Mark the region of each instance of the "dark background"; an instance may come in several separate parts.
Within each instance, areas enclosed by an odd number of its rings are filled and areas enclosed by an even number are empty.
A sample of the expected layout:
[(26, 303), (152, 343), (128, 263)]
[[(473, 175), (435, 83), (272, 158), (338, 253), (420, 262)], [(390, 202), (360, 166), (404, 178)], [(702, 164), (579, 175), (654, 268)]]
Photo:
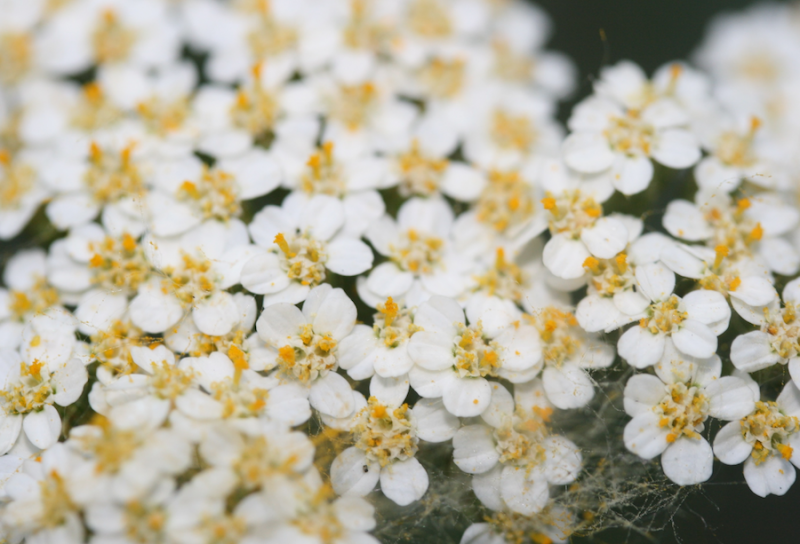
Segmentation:
[[(747, 0), (537, 0), (536, 4), (544, 8), (553, 20), (553, 35), (547, 47), (564, 52), (572, 58), (578, 68), (579, 78), (575, 99), (580, 99), (591, 92), (591, 84), (601, 67), (625, 59), (632, 59), (650, 73), (666, 62), (677, 59), (687, 59), (703, 37), (707, 23), (714, 15), (726, 11), (739, 10), (755, 3)], [(800, 482), (796, 483), (784, 497), (759, 498), (751, 492), (744, 481), (741, 466), (729, 467), (716, 463), (713, 478), (701, 486), (678, 510), (665, 530), (653, 533), (654, 541), (669, 544), (743, 544), (780, 542), (786, 544), (800, 542)], [(627, 541), (624, 533), (613, 532), (605, 536), (601, 535), (597, 540), (611, 544)], [(566, 119), (574, 100), (562, 107), (562, 120)], [(605, 36), (605, 42), (601, 37), (601, 28)]]

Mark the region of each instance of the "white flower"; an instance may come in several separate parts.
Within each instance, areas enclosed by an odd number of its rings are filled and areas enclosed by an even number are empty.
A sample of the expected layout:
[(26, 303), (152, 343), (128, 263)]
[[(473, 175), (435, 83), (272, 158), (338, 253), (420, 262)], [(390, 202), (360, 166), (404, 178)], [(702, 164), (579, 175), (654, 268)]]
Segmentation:
[(356, 319), (356, 307), (343, 291), (324, 284), (311, 290), (303, 305), (302, 311), (295, 306), (287, 303), (279, 303), (269, 306), (263, 311), (256, 324), (258, 335), (276, 351), (278, 367), (275, 372), (276, 377), (308, 387), (310, 405), (324, 414), (339, 418), (348, 417), (355, 408), (353, 393), (347, 381), (337, 373), (340, 342), (352, 332)]
[(72, 478), (74, 468), (78, 462), (77, 455), (61, 444), (56, 444), (41, 454), (41, 461), (23, 465), (23, 470), (11, 476), (6, 484), (6, 492), (10, 501), (0, 514), (0, 525), (5, 529), (5, 535), (13, 541), (30, 540), (38, 540), (71, 544), (79, 544), (84, 542), (85, 532), (80, 516), (80, 506), (74, 503), (72, 492), (73, 488)]
[(553, 104), (547, 97), (534, 93), (527, 89), (512, 88), (493, 93), (488, 93), (476, 106), (472, 123), (464, 138), (464, 155), (472, 163), (486, 169), (498, 169), (505, 170), (519, 167), (526, 161), (541, 157), (556, 156), (563, 137), (562, 131), (553, 119)]
[(627, 449), (645, 459), (651, 459), (661, 454), (661, 462), (665, 475), (678, 485), (690, 485), (706, 481), (712, 474), (713, 456), (711, 447), (701, 433), (708, 415), (725, 420), (738, 419), (752, 410), (758, 397), (745, 379), (733, 376), (721, 377), (722, 363), (717, 355), (707, 359), (692, 359), (672, 350), (664, 362), (656, 367), (658, 377), (647, 374), (636, 374), (628, 380), (624, 394), (625, 411), (634, 418), (626, 425), (623, 438)]
[(408, 352), (415, 364), (409, 374), (411, 385), (420, 396), (427, 398), (441, 397), (448, 412), (460, 417), (472, 417), (483, 413), (489, 406), (493, 385), (486, 378), (490, 376), (503, 376), (505, 372), (517, 373), (528, 371), (532, 379), (541, 367), (541, 345), (537, 331), (531, 326), (513, 322), (519, 315), (493, 317), (498, 320), (506, 319), (506, 326), (492, 327), (491, 336), (484, 331), (480, 315), (472, 315), (468, 326), (463, 311), (455, 301), (445, 297), (435, 296), (419, 307), (415, 316), (415, 324), (423, 329), (411, 337)]
[(549, 498), (549, 485), (563, 485), (573, 482), (581, 471), (582, 457), (576, 445), (562, 436), (550, 432), (548, 425), (552, 410), (536, 393), (541, 390), (541, 382), (535, 381), (516, 388), (517, 407), (515, 412), (515, 400), (501, 384), (493, 384), (491, 407), (481, 415), (485, 423), (470, 425), (460, 428), (453, 439), (454, 461), (461, 470), (474, 475), (472, 479), (473, 490), (481, 502), (490, 509), (498, 511), (508, 509), (527, 516), (542, 511)]
[(662, 357), (670, 353), (665, 347), (670, 342), (681, 354), (698, 358), (708, 358), (715, 354), (717, 346), (717, 336), (727, 329), (731, 312), (726, 300), (721, 294), (715, 291), (703, 290), (694, 291), (682, 297), (673, 294), (675, 275), (659, 262), (638, 267), (635, 274), (639, 292), (650, 300), (650, 304), (643, 309), (638, 324), (628, 329), (619, 339), (617, 352), (635, 368), (644, 368), (660, 361)]
[(800, 256), (797, 251), (783, 236), (792, 230), (800, 219), (800, 211), (784, 202), (778, 195), (761, 193), (752, 198), (742, 198), (735, 200), (722, 191), (712, 195), (701, 191), (695, 197), (696, 205), (684, 200), (673, 200), (667, 207), (663, 220), (664, 228), (672, 235), (687, 241), (701, 241), (716, 251), (718, 247), (733, 264), (743, 260), (753, 260), (778, 274), (793, 275), (800, 267)]
[(167, 478), (180, 474), (192, 465), (192, 446), (177, 433), (167, 429), (127, 428), (123, 429), (115, 427), (112, 422), (102, 417), (96, 417), (91, 424), (73, 427), (66, 445), (81, 456), (81, 461), (71, 475), (74, 483), (72, 493), (77, 502), (101, 505), (107, 500), (126, 502), (138, 500), (162, 485)]
[(736, 306), (739, 314), (749, 322), (758, 325), (760, 329), (737, 336), (732, 343), (730, 355), (731, 361), (737, 369), (747, 372), (753, 372), (777, 364), (788, 365), (790, 373), (795, 383), (800, 382), (800, 325), (797, 314), (797, 307), (800, 302), (800, 278), (787, 283), (783, 293), (783, 308), (774, 289), (769, 300), (763, 304), (750, 306), (739, 302)]
[(703, 144), (711, 154), (699, 162), (693, 171), (700, 190), (732, 192), (743, 182), (748, 182), (760, 187), (770, 189), (792, 189), (790, 175), (783, 166), (780, 155), (781, 149), (760, 129), (761, 121), (756, 116), (740, 122), (718, 122), (715, 129), (705, 129), (710, 133)]
[(611, 169), (614, 186), (624, 194), (636, 194), (647, 188), (653, 175), (653, 167), (650, 158), (672, 168), (686, 168), (696, 163), (702, 156), (695, 136), (686, 128), (690, 118), (673, 99), (647, 96), (644, 76), (636, 66), (629, 63), (622, 63), (604, 70), (596, 87), (596, 93), (576, 106), (568, 123), (572, 133), (565, 141), (563, 147), (564, 159), (568, 166), (583, 173), (597, 173)]
[(256, 244), (270, 250), (257, 254), (247, 261), (241, 273), (242, 285), (251, 292), (265, 295), (264, 306), (281, 302), (297, 303), (305, 300), (312, 288), (323, 282), (328, 271), (347, 276), (360, 274), (372, 266), (373, 258), (372, 251), (361, 241), (343, 234), (337, 235), (344, 224), (344, 209), (339, 199), (326, 195), (316, 195), (309, 199), (302, 198), (286, 199), (282, 207), (267, 206), (256, 215), (249, 229)]
[(3, 275), (3, 282), (8, 289), (0, 288), (0, 344), (6, 349), (14, 349), (18, 347), (25, 324), (30, 318), (47, 310), (60, 302), (59, 292), (47, 282), (47, 266), (45, 253), (38, 249), (19, 251), (7, 261)]
[[(74, 358), (59, 364), (50, 363), (34, 359), (26, 362), (16, 351), (4, 351), (0, 356), (0, 407), (2, 411), (2, 422), (0, 436), (0, 453), (6, 453), (14, 446), (22, 430), (33, 445), (44, 450), (51, 446), (58, 440), (61, 433), (61, 417), (53, 405), (68, 406), (78, 400), (88, 379), (88, 374), (81, 359)], [(48, 329), (46, 340), (51, 341), (58, 337), (58, 331)]]
[(391, 162), (387, 186), (398, 185), (400, 194), (405, 197), (412, 196), (432, 197), (442, 193), (459, 201), (470, 202), (476, 200), (487, 183), (485, 177), (481, 171), (463, 162), (448, 159), (456, 150), (459, 142), (458, 135), (447, 123), (431, 114), (426, 114), (414, 128), (407, 142), (396, 150)]
[(678, 275), (696, 280), (697, 284), (703, 288), (717, 291), (729, 298), (734, 309), (748, 321), (753, 322), (753, 312), (760, 312), (760, 308), (769, 304), (778, 296), (772, 284), (773, 278), (770, 272), (760, 261), (746, 258), (734, 261), (728, 258), (730, 251), (727, 246), (720, 245), (713, 249), (708, 247), (670, 242), (664, 245), (660, 253), (660, 261)]
[(466, 282), (466, 274), (470, 266), (469, 260), (455, 250), (452, 243), (453, 215), (449, 205), (441, 198), (428, 199), (412, 198), (405, 202), (398, 212), (397, 221), (386, 215), (371, 224), (366, 234), (367, 238), (375, 249), (389, 260), (375, 267), (364, 281), (359, 283), (359, 294), (364, 301), (373, 307), (390, 296), (399, 300), (404, 300), (408, 307), (422, 303), (432, 295), (455, 296), (460, 294)]
[[(544, 366), (542, 373), (542, 383), (549, 402), (559, 409), (579, 408), (589, 403), (595, 394), (592, 381), (586, 369), (609, 367), (614, 361), (614, 351), (612, 347), (600, 342), (586, 333), (579, 325), (574, 315), (565, 309), (552, 306), (541, 309), (530, 316), (526, 316), (526, 320), (535, 326), (538, 331), (542, 346), (542, 359)], [(513, 384), (530, 380), (525, 371), (514, 376), (506, 376)]]
[[(736, 421), (732, 421), (720, 429), (714, 441), (714, 454), (725, 464), (734, 465), (744, 462), (744, 476), (749, 487), (757, 496), (764, 497), (770, 494), (781, 495), (785, 494), (794, 482), (796, 475), (793, 465), (798, 466), (798, 457), (794, 453), (796, 448), (800, 447), (800, 432), (800, 392), (793, 383), (787, 383), (776, 402), (770, 401), (757, 401), (753, 410)], [(751, 382), (755, 394), (758, 390), (757, 384)]]
[(40, 206), (48, 197), (50, 192), (40, 181), (39, 171), (44, 157), (31, 153), (21, 152), (12, 157), (6, 150), (0, 148), (0, 240), (7, 240), (17, 236), (28, 223)]
[(388, 165), (386, 159), (362, 154), (353, 158), (341, 158), (339, 151), (340, 147), (327, 140), (321, 148), (302, 156), (292, 157), (285, 154), (280, 160), (286, 173), (285, 186), (295, 191), (284, 199), (285, 206), (296, 206), (306, 205), (317, 195), (327, 195), (334, 198), (330, 202), (339, 206), (345, 218), (342, 232), (351, 236), (360, 237), (372, 221), (383, 215), (385, 208), (383, 200), (377, 189), (384, 188), (387, 184)]
[(527, 243), (547, 229), (547, 215), (538, 208), (539, 187), (532, 182), (536, 179), (536, 164), (532, 161), (520, 170), (491, 170), (487, 176), (487, 181), (472, 208), (458, 217), (453, 229), (453, 236), (460, 252), (478, 256), (492, 254), (499, 245), (516, 254), (521, 251)]
[(428, 487), (428, 475), (415, 456), (420, 438), (432, 442), (439, 442), (451, 439), (460, 425), (457, 418), (447, 413), (441, 402), (421, 399), (413, 409), (409, 409), (407, 404), (388, 406), (372, 396), (367, 405), (354, 415), (349, 425), (355, 440), (355, 445), (345, 450), (334, 459), (331, 469), (331, 481), (334, 489), (338, 494), (346, 496), (363, 496), (370, 493), (380, 479), (382, 493), (400, 506), (404, 506), (422, 498)]
[(585, 194), (579, 189), (550, 194), (540, 202), (550, 215), (549, 227), (552, 237), (545, 246), (543, 254), (543, 263), (557, 277), (565, 279), (574, 279), (585, 275), (584, 264), (591, 257), (603, 259), (610, 259), (622, 251), (632, 239), (624, 221), (614, 217), (603, 217), (602, 205), (592, 196)]
[(146, 0), (136, 7), (118, 0), (95, 2), (83, 0), (64, 7), (48, 18), (38, 37), (39, 58), (43, 68), (58, 75), (80, 73), (95, 64), (117, 64), (128, 63), (145, 68), (155, 67), (173, 62), (180, 53), (180, 26), (171, 17), (167, 4), (158, 0)]
[(230, 332), (242, 317), (232, 294), (224, 289), (239, 283), (239, 267), (231, 265), (230, 255), (242, 253), (247, 256), (248, 239), (245, 225), (233, 219), (225, 223), (210, 220), (176, 238), (164, 239), (149, 236), (144, 239), (141, 245), (145, 250), (149, 261), (154, 268), (160, 270), (164, 274), (154, 275), (139, 285), (138, 292), (129, 305), (130, 318), (135, 325), (148, 332), (163, 332), (175, 325), (190, 311), (195, 324), (201, 332), (215, 336), (224, 335)]
[(144, 346), (130, 347), (131, 357), (138, 368), (136, 373), (119, 375), (109, 380), (90, 395), (90, 401), (95, 411), (107, 416), (117, 428), (124, 430), (139, 428), (144, 429), (156, 429), (165, 422), (173, 409), (179, 410), (192, 417), (206, 396), (198, 390), (198, 376), (191, 366), (191, 359), (184, 359), (176, 363), (175, 355), (162, 344), (152, 349)]
[(408, 352), (409, 339), (421, 328), (414, 323), (414, 313), (406, 307), (393, 301), (389, 296), (385, 302), (377, 305), (378, 312), (373, 315), (373, 327), (357, 324), (352, 333), (343, 339), (339, 346), (339, 366), (346, 370), (351, 378), (359, 380), (369, 378), (376, 374), (383, 378), (396, 378), (404, 375), (415, 365)]

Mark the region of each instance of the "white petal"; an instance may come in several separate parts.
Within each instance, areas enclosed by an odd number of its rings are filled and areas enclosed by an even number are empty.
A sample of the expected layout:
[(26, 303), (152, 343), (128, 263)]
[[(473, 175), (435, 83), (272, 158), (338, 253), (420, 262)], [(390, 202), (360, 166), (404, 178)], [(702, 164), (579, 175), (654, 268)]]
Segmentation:
[(546, 479), (540, 474), (528, 476), (525, 467), (505, 466), (501, 474), (501, 496), (511, 510), (524, 515), (532, 515), (542, 510), (549, 498), (549, 491)]
[(565, 363), (561, 368), (547, 367), (543, 370), (542, 378), (548, 398), (557, 408), (564, 409), (579, 408), (589, 403), (594, 395), (594, 389), (591, 381), (584, 370), (574, 365)]
[(544, 445), (546, 452), (546, 457), (544, 467), (546, 478), (549, 483), (555, 485), (565, 485), (574, 481), (577, 477), (580, 471), (582, 464), (582, 457), (577, 447), (574, 443), (560, 435), (552, 435), (545, 439)]
[(612, 168), (611, 174), (613, 183), (615, 188), (625, 195), (633, 195), (645, 190), (649, 185), (653, 176), (653, 167), (652, 163), (648, 157), (640, 156), (635, 156), (631, 157), (624, 155), (618, 155)]
[(612, 258), (626, 247), (628, 243), (628, 232), (624, 224), (619, 220), (609, 217), (604, 217), (597, 220), (593, 226), (589, 228), (584, 228), (581, 233), (581, 239), (588, 249), (594, 256), (605, 259)]
[(457, 378), (449, 382), (444, 385), (442, 399), (447, 410), (454, 415), (461, 417), (471, 417), (479, 415), (487, 408), (491, 399), (491, 386), (487, 380), (480, 378)]
[(414, 366), (409, 372), (409, 379), (411, 387), (422, 397), (427, 398), (437, 398), (442, 397), (445, 386), (451, 381), (456, 379), (454, 374), (451, 369), (437, 372), (428, 371), (418, 366)]
[(572, 279), (582, 277), (585, 272), (583, 264), (590, 255), (589, 251), (583, 242), (569, 238), (566, 234), (557, 234), (549, 240), (545, 246), (543, 254), (543, 261), (548, 270), (556, 276), (565, 279)]
[(630, 365), (640, 369), (656, 364), (661, 358), (664, 352), (665, 338), (663, 334), (652, 334), (648, 329), (635, 325), (626, 331), (620, 338), (618, 342), (617, 349), (620, 356), (627, 361)]
[(62, 367), (56, 370), (51, 379), (55, 392), (52, 397), (53, 401), (61, 406), (67, 406), (76, 402), (81, 395), (88, 380), (88, 374), (84, 365), (81, 360), (76, 358), (69, 361)]
[(360, 274), (371, 268), (373, 263), (374, 256), (368, 246), (359, 240), (341, 237), (330, 242), (327, 247), (329, 258), (325, 265), (326, 268), (337, 274), (345, 276), (352, 276)]
[(380, 477), (381, 467), (377, 462), (369, 461), (363, 451), (355, 447), (350, 447), (341, 452), (334, 460), (330, 470), (331, 484), (336, 494), (344, 496), (364, 496), (373, 490)]
[(709, 404), (709, 414), (713, 417), (725, 420), (736, 420), (744, 417), (752, 412), (755, 408), (755, 402), (760, 399), (754, 398), (753, 393), (748, 384), (742, 379), (732, 376), (725, 376), (706, 385), (705, 389)]
[(380, 477), (381, 489), (384, 495), (400, 506), (404, 506), (422, 498), (427, 490), (429, 482), (427, 473), (420, 463), (413, 457), (404, 461), (399, 461), (392, 463), (381, 469)]
[(671, 270), (675, 273), (681, 276), (696, 279), (702, 278), (705, 267), (703, 261), (691, 254), (678, 244), (674, 244), (666, 247), (661, 251), (660, 256), (661, 261)]
[(31, 412), (24, 417), (23, 426), (27, 438), (37, 447), (43, 449), (48, 448), (57, 442), (60, 435), (62, 425), (60, 416), (56, 410), (52, 405), (45, 405), (44, 409), (38, 412)]
[(472, 480), (472, 489), (478, 499), (488, 508), (498, 511), (502, 510), (506, 508), (501, 496), (501, 477), (504, 466), (499, 464), (491, 470), (481, 474), (473, 475)]
[(411, 358), (406, 345), (401, 345), (395, 348), (387, 348), (384, 346), (379, 346), (372, 354), (373, 357), (372, 362), (376, 374), (385, 378), (396, 377), (404, 375), (414, 366), (414, 362)]
[(425, 332), (435, 332), (447, 337), (453, 337), (456, 333), (455, 324), (460, 323), (465, 324), (466, 322), (463, 311), (456, 301), (451, 298), (440, 296), (433, 296), (427, 302), (420, 306), (415, 315), (415, 324), (421, 327)]
[(732, 362), (737, 369), (747, 372), (753, 372), (770, 366), (778, 362), (780, 359), (779, 355), (773, 351), (770, 344), (771, 338), (769, 334), (761, 331), (750, 331), (752, 332), (737, 336), (732, 343), (730, 356)]
[[(729, 305), (722, 294), (716, 291), (701, 289), (689, 293), (683, 297), (683, 301), (686, 307), (688, 318), (707, 325), (711, 325), (719, 322), (723, 322), (727, 324), (731, 314)], [(721, 334), (727, 327), (717, 332), (717, 334)]]
[(675, 483), (682, 486), (697, 484), (706, 481), (711, 477), (713, 466), (713, 455), (712, 448), (704, 438), (695, 438), (681, 437), (664, 451), (661, 458), (662, 467), (666, 476)]
[(472, 474), (481, 474), (491, 469), (499, 462), (499, 455), (497, 451), (491, 428), (484, 425), (477, 424), (463, 427), (456, 432), (453, 438), (453, 459), (455, 463), (462, 471)]
[(714, 453), (721, 462), (730, 465), (736, 465), (745, 461), (751, 454), (753, 447), (745, 441), (742, 432), (741, 421), (731, 421), (719, 430), (714, 440), (713, 449)]
[(259, 317), (256, 323), (256, 327), (259, 337), (270, 345), (281, 346), (285, 345), (288, 339), (298, 334), (301, 327), (307, 324), (306, 319), (300, 309), (293, 305), (285, 303), (279, 303), (266, 308)]
[(239, 321), (239, 310), (231, 294), (223, 291), (218, 291), (208, 298), (198, 303), (195, 307), (192, 314), (194, 322), (200, 332), (213, 336), (222, 336), (228, 334)]
[(10, 416), (2, 415), (4, 416), (0, 416), (0, 455), (5, 455), (14, 445), (16, 443), (23, 425), (23, 416), (14, 415)]
[(668, 447), (667, 437), (669, 431), (659, 425), (660, 416), (652, 411), (647, 411), (635, 416), (626, 426), (624, 430), (623, 437), (626, 448), (644, 459), (651, 459), (662, 453)]
[(605, 330), (609, 331), (614, 330), (627, 323), (611, 298), (601, 297), (595, 294), (590, 294), (581, 300), (578, 304), (575, 315), (582, 328), (588, 332), (597, 332)]
[(417, 401), (412, 411), (417, 427), (417, 436), (423, 440), (430, 442), (442, 442), (451, 439), (459, 428), (460, 424), (460, 420), (446, 410), (441, 399), (426, 399), (424, 398)]
[(317, 379), (311, 386), (309, 394), (309, 401), (312, 407), (324, 414), (339, 418), (346, 417), (352, 413), (354, 409), (354, 403), (353, 392), (348, 382), (341, 376), (334, 372), (329, 372), (325, 377)]
[[(341, 288), (331, 289), (329, 285), (323, 284), (311, 290), (303, 306), (303, 312), (307, 319), (312, 323), (314, 332), (320, 334), (327, 334), (336, 340), (341, 340), (351, 332), (355, 324), (357, 313), (355, 305), (344, 292)], [(318, 293), (327, 293), (322, 297), (318, 297)]]
[(796, 475), (795, 469), (789, 461), (775, 455), (771, 455), (765, 461), (757, 466), (752, 457), (747, 459), (744, 465), (744, 474), (746, 482), (752, 491), (757, 495), (761, 497), (765, 497), (770, 494), (774, 494), (780, 496), (785, 494), (795, 481)]
[(573, 133), (565, 139), (562, 150), (565, 162), (571, 168), (583, 173), (596, 173), (608, 168), (614, 163), (614, 155), (607, 140), (600, 133)]
[(280, 259), (276, 254), (269, 252), (264, 252), (253, 256), (245, 263), (242, 269), (240, 279), (240, 283), (249, 291), (256, 294), (269, 294), (278, 292), (286, 288), (291, 282), (285, 271), (283, 271), (280, 265)]
[(682, 169), (693, 165), (699, 161), (701, 157), (701, 152), (697, 140), (693, 134), (686, 130), (676, 129), (670, 129), (662, 132), (656, 141), (652, 150), (651, 154), (654, 159), (662, 164), (671, 168)]
[(453, 354), (453, 340), (440, 333), (423, 330), (414, 334), (408, 344), (408, 355), (415, 363), (424, 369), (432, 371), (438, 371), (447, 369), (453, 367), (455, 362), (455, 358)]
[(383, 404), (389, 407), (398, 407), (403, 404), (408, 394), (409, 386), (409, 381), (407, 376), (401, 376), (394, 378), (384, 378), (375, 374), (370, 381), (370, 395), (375, 397)]
[(673, 292), (675, 285), (675, 276), (673, 272), (660, 263), (652, 263), (636, 267), (635, 275), (639, 289), (652, 301), (662, 301), (668, 298)]
[(675, 346), (679, 351), (691, 356), (701, 358), (707, 358), (713, 356), (717, 348), (717, 338), (713, 331), (707, 326), (697, 321), (691, 319), (687, 319), (682, 322), (678, 331), (672, 334), (672, 339)]
[(514, 400), (510, 392), (501, 384), (492, 382), (492, 396), (489, 407), (480, 415), (485, 422), (493, 427), (498, 428), (506, 424), (510, 424), (514, 411)]
[(698, 241), (707, 239), (713, 235), (711, 228), (705, 219), (703, 212), (696, 206), (690, 202), (683, 200), (674, 200), (668, 204), (667, 209), (663, 218), (663, 226), (669, 233), (676, 237), (691, 241)]
[(626, 385), (624, 392), (624, 407), (627, 414), (634, 417), (642, 413), (650, 411), (663, 400), (667, 393), (665, 384), (658, 377), (648, 374), (637, 374), (630, 377)]
[(387, 262), (381, 264), (374, 268), (367, 278), (366, 284), (370, 291), (384, 299), (389, 296), (396, 297), (400, 297), (410, 289), (414, 279), (414, 275), (409, 272), (402, 271), (393, 262)]
[(138, 294), (131, 302), (129, 308), (129, 314), (132, 322), (146, 332), (155, 333), (164, 332), (178, 322), (184, 314), (183, 308), (175, 297), (163, 294), (158, 291), (149, 291)]

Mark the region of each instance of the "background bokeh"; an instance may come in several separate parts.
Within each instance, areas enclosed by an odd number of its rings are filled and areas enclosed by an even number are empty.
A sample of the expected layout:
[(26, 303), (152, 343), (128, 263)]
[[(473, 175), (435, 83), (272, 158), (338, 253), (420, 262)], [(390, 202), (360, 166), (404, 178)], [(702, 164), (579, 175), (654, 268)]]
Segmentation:
[[(565, 120), (573, 104), (591, 92), (592, 82), (601, 67), (625, 59), (634, 60), (649, 73), (666, 62), (676, 59), (688, 59), (702, 39), (707, 25), (714, 16), (725, 11), (740, 10), (756, 3), (748, 0), (537, 0), (536, 4), (549, 13), (554, 24), (553, 35), (547, 47), (564, 52), (572, 58), (578, 68), (579, 80), (575, 96), (561, 108), (561, 119)], [(741, 465), (730, 467), (716, 463), (713, 479), (704, 484), (683, 503), (665, 530), (652, 533), (654, 542), (669, 544), (741, 544), (782, 542), (787, 543), (800, 542), (800, 485), (794, 485), (784, 497), (770, 496), (764, 499), (753, 495), (744, 482)], [(614, 531), (595, 540), (600, 543), (616, 544), (629, 540), (624, 532)], [(641, 540), (637, 535), (631, 542)]]

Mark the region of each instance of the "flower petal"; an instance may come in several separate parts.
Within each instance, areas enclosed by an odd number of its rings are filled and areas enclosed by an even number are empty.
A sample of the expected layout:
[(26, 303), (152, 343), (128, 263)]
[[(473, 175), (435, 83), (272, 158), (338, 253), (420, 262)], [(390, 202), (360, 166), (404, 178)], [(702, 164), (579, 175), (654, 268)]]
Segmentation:
[(661, 457), (661, 462), (665, 475), (676, 484), (683, 486), (697, 484), (708, 480), (712, 476), (713, 462), (713, 455), (712, 448), (703, 437), (695, 438), (681, 437), (669, 446), (663, 453)]

